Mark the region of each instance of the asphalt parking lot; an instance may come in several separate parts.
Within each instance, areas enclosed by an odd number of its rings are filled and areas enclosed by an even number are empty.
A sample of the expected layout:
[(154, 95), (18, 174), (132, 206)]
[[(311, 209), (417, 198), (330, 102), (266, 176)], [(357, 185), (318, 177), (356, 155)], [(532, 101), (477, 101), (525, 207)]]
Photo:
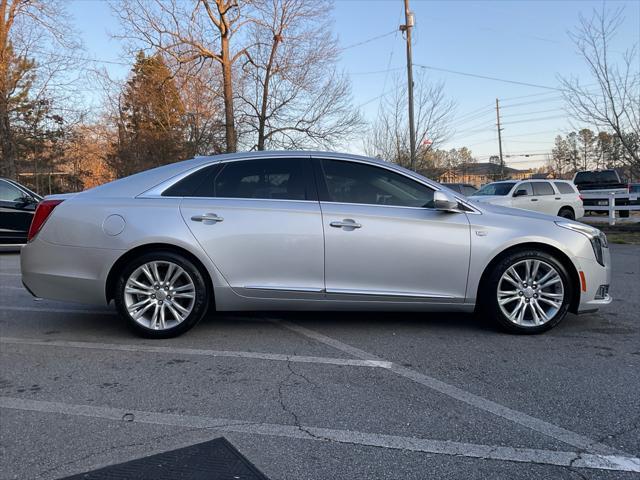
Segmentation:
[(142, 340), (132, 335), (110, 309), (32, 299), (20, 284), (18, 254), (0, 254), (0, 415), (1, 479), (54, 479), (224, 436), (272, 480), (279, 479), (590, 478), (599, 479), (639, 478), (640, 464), (640, 246), (612, 245), (614, 303), (600, 313), (568, 317), (560, 326), (541, 336), (504, 335), (471, 315), (450, 314), (264, 313), (211, 316), (181, 338), (159, 341)]

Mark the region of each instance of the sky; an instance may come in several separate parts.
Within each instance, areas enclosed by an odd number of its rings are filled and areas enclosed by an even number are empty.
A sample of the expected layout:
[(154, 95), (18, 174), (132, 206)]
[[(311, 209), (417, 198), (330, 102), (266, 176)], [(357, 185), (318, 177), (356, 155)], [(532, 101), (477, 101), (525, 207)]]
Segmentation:
[[(498, 153), (495, 101), (500, 100), (504, 155), (506, 164), (516, 168), (528, 168), (542, 165), (551, 149), (555, 135), (584, 125), (573, 125), (563, 110), (563, 103), (557, 90), (559, 76), (576, 76), (585, 84), (592, 83), (583, 60), (577, 54), (568, 34), (578, 23), (580, 14), (589, 16), (593, 10), (602, 7), (603, 1), (455, 1), (411, 0), (411, 9), (414, 13), (413, 48), (414, 78), (422, 74), (420, 65), (436, 68), (426, 70), (428, 80), (444, 82), (446, 96), (456, 102), (456, 113), (452, 122), (450, 139), (441, 148), (469, 147), (480, 162)], [(397, 27), (404, 22), (404, 0), (334, 0), (334, 30), (343, 49), (338, 66), (351, 77), (354, 101), (367, 121), (374, 120), (382, 99), (390, 93), (396, 77), (406, 80), (405, 42)], [(99, 0), (69, 0), (69, 11), (90, 58), (122, 62), (123, 46), (110, 36), (120, 28), (107, 4)], [(625, 20), (612, 46), (615, 56), (640, 40), (640, 1), (607, 1), (604, 8), (624, 7)], [(129, 72), (129, 66), (102, 63), (115, 78), (124, 78)], [(549, 87), (542, 88), (446, 72), (441, 69)], [(356, 141), (343, 148), (353, 153), (363, 153), (362, 141)], [(89, 99), (93, 92), (88, 84), (86, 94)]]

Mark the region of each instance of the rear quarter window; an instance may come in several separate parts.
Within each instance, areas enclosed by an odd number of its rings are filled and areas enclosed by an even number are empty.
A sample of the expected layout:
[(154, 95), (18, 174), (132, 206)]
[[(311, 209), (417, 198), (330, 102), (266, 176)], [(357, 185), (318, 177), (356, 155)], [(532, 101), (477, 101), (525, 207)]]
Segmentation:
[(554, 182), (554, 184), (558, 190), (560, 194), (574, 194), (576, 193), (574, 189), (569, 183), (565, 182)]
[(555, 193), (553, 189), (553, 188), (549, 182), (533, 182), (534, 195), (538, 196), (545, 195), (554, 195)]

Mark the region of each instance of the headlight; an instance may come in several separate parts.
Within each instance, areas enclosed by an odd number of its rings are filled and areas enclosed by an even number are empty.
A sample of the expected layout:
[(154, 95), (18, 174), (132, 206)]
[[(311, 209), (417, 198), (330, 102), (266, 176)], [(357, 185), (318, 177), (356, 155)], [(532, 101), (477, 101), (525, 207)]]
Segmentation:
[(556, 224), (560, 227), (575, 231), (584, 235), (590, 240), (597, 262), (603, 266), (604, 266), (604, 254), (603, 249), (608, 247), (606, 236), (603, 232), (598, 229), (583, 224), (561, 221), (557, 221)]

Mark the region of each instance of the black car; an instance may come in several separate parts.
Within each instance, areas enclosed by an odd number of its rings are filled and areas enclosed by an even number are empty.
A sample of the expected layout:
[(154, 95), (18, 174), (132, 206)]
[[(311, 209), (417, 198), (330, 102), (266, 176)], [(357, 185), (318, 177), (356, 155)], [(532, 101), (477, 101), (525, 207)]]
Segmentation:
[(443, 183), (443, 185), (456, 192), (462, 194), (466, 196), (470, 196), (474, 194), (479, 189), (474, 186), (470, 184), (464, 183)]
[(12, 180), (4, 178), (0, 178), (0, 245), (7, 245), (22, 244), (26, 243), (28, 231), (37, 205), (42, 199), (42, 197), (20, 184)]

